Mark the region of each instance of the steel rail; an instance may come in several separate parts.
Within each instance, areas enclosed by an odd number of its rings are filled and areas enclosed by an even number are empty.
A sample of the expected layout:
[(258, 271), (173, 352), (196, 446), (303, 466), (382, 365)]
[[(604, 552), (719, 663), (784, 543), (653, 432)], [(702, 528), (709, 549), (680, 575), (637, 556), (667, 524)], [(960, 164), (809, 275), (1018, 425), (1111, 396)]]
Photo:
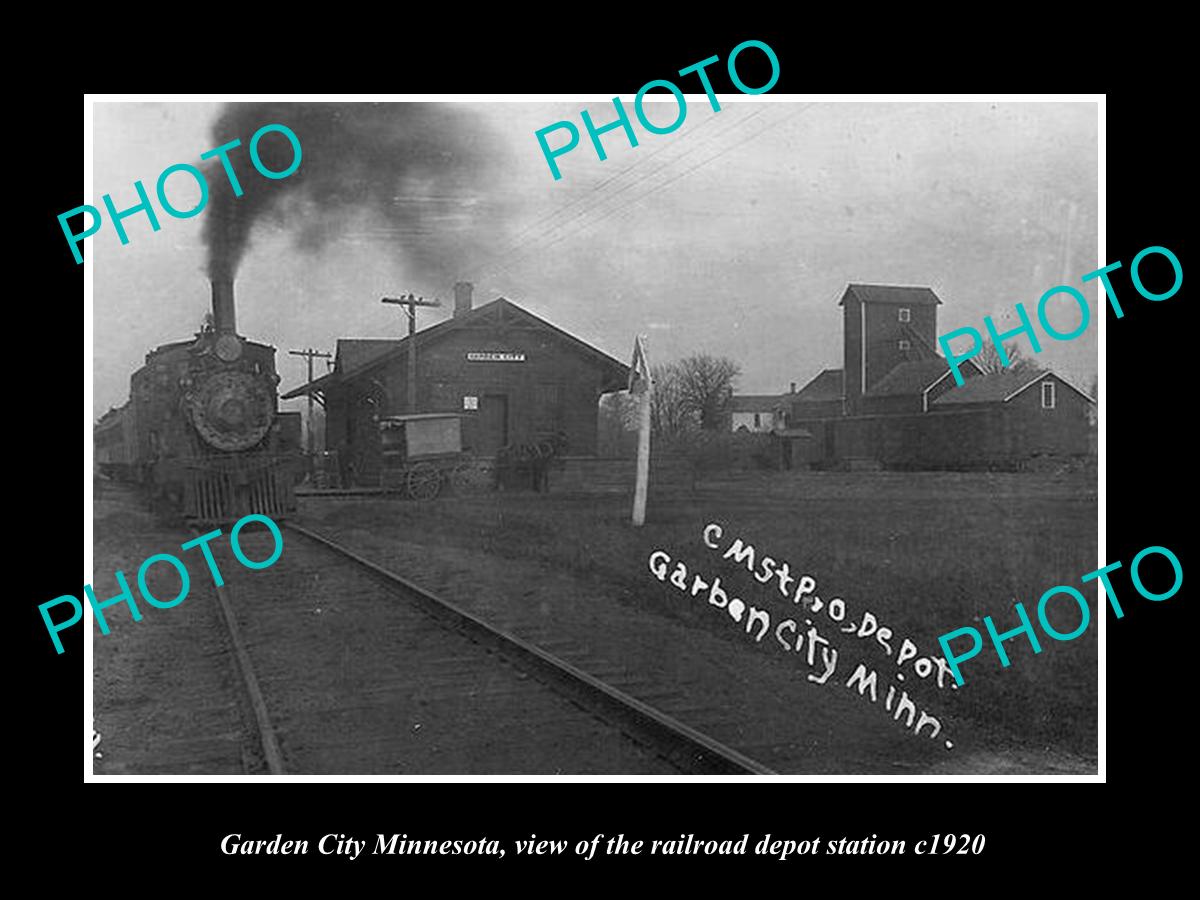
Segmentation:
[(670, 760), (680, 766), (713, 774), (778, 775), (775, 771), (637, 699), (607, 684), (584, 671), (532, 644), (487, 623), (473, 614), (350, 550), (325, 536), (289, 521), (280, 523), (282, 527), (301, 535), (353, 561), (393, 587), (397, 587), (417, 600), (425, 611), (450, 624), (480, 643), (529, 666), (554, 682), (555, 687), (570, 695), (595, 714), (600, 714), (629, 731), (639, 733)]
[[(260, 746), (270, 775), (286, 775), (283, 758), (262, 692), (233, 610), (228, 586), (223, 584), (213, 588), (234, 652), (236, 662), (256, 723)], [(199, 538), (200, 532), (193, 527), (192, 533)]]

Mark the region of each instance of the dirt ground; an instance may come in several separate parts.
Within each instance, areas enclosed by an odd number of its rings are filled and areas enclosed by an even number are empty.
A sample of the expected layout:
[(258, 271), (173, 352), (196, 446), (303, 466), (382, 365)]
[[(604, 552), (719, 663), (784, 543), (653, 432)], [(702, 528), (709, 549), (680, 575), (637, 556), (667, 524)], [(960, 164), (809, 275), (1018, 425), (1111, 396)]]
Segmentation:
[(755, 581), (703, 546), (702, 531), (709, 522), (803, 568), (856, 611), (869, 610), (929, 653), (937, 652), (937, 635), (993, 614), (999, 624), (1014, 599), (1034, 600), (1051, 585), (1075, 583), (1096, 565), (1096, 489), (1078, 476), (936, 473), (786, 473), (702, 483), (695, 492), (652, 495), (646, 528), (629, 528), (624, 497), (494, 493), (422, 503), (383, 499), (304, 500), (300, 521), (343, 541), (377, 561), (783, 772), (1086, 774), (1096, 770), (1096, 626), (1075, 642), (1049, 645), (1039, 656), (1010, 646), (1013, 666), (973, 660), (962, 691), (908, 685), (918, 706), (938, 718), (943, 730), (936, 741), (905, 729), (883, 707), (844, 687), (852, 664), (861, 661), (882, 671), (887, 659), (872, 657), (847, 636), (835, 636), (847, 654), (830, 683), (813, 685), (805, 677), (810, 671), (767, 641), (757, 645), (724, 614), (653, 578), (646, 558), (657, 548), (740, 587), (749, 600)]

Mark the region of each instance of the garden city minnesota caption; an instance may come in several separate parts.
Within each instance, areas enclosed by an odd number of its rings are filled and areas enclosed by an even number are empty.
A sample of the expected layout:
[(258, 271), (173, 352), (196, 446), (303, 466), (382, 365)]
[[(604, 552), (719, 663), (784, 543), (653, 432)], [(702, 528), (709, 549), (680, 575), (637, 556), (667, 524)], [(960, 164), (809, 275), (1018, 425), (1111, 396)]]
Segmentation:
[[(514, 852), (520, 856), (562, 856), (571, 846), (575, 855), (589, 861), (596, 856), (646, 856), (747, 855), (751, 835), (745, 832), (738, 840), (697, 838), (694, 834), (680, 834), (678, 839), (629, 839), (623, 833), (611, 838), (602, 833), (579, 841), (538, 839), (535, 833), (529, 839), (512, 841)], [(753, 855), (773, 857), (781, 861), (796, 857), (822, 855), (902, 855), (908, 852), (909, 841), (889, 840), (872, 833), (869, 837), (827, 839), (819, 836), (807, 839), (773, 839), (768, 832), (754, 844)], [(504, 857), (507, 853), (500, 841), (489, 838), (440, 840), (410, 838), (407, 834), (377, 834), (373, 848), (366, 855), (468, 855)], [(244, 839), (241, 833), (225, 835), (219, 845), (224, 855), (304, 855), (309, 854), (310, 840), (285, 839), (281, 833), (268, 840)], [(911, 843), (914, 855), (980, 855), (986, 846), (986, 835), (957, 834), (936, 834)], [(367, 850), (370, 840), (330, 833), (315, 843), (319, 855), (357, 859)]]

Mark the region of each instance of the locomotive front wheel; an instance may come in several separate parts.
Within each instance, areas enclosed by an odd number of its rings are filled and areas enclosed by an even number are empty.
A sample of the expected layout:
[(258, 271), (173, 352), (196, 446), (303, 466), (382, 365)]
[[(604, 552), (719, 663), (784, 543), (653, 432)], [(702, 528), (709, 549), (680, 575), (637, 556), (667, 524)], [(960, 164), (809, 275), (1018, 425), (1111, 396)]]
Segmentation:
[(420, 463), (409, 470), (407, 477), (407, 488), (409, 496), (416, 500), (431, 500), (436, 498), (440, 492), (442, 484), (442, 474), (436, 467), (429, 463)]

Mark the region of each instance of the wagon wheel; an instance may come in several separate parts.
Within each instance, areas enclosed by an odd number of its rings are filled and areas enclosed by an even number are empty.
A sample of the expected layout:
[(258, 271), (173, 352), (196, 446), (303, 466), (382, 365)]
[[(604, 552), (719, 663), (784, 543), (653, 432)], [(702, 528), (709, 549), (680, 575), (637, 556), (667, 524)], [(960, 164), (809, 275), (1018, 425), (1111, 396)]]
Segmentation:
[(417, 464), (410, 469), (407, 475), (407, 489), (410, 497), (417, 500), (431, 500), (437, 497), (440, 491), (442, 482), (442, 474), (435, 466), (429, 463), (423, 462)]

